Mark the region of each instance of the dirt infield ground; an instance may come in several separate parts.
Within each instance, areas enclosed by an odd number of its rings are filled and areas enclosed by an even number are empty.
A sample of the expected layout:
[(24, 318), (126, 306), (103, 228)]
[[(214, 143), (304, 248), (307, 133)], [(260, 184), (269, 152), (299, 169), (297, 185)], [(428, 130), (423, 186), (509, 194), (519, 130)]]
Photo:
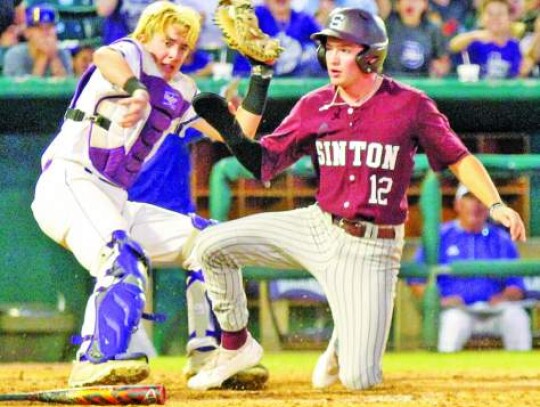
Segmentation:
[[(265, 390), (244, 392), (222, 391), (197, 392), (187, 390), (181, 372), (184, 360), (178, 357), (160, 358), (152, 362), (152, 374), (147, 383), (164, 383), (168, 391), (168, 406), (222, 407), (226, 406), (289, 407), (349, 406), (353, 405), (385, 407), (396, 406), (427, 407), (439, 406), (450, 407), (540, 406), (540, 351), (522, 354), (498, 352), (465, 352), (454, 355), (440, 355), (433, 353), (387, 353), (384, 363), (385, 376), (383, 384), (372, 390), (356, 392), (347, 391), (337, 385), (326, 391), (316, 391), (310, 388), (310, 373), (318, 355), (312, 352), (272, 354), (265, 356), (264, 363), (272, 373)], [(0, 368), (0, 393), (64, 388), (70, 364), (2, 364)], [(13, 402), (0, 403), (0, 405), (27, 406), (41, 403)]]

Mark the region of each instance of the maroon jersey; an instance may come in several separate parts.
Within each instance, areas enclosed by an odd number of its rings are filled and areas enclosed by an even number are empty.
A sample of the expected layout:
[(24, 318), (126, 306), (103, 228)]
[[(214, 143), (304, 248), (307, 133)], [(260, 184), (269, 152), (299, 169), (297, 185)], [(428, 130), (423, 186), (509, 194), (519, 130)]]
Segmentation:
[(331, 106), (336, 90), (331, 84), (315, 90), (300, 99), (282, 123), (273, 133), (262, 138), (261, 143), (263, 147), (262, 180), (267, 181), (305, 155), (310, 155), (317, 170), (319, 182), (316, 198), (322, 210), (348, 219), (363, 218), (378, 224), (395, 225), (405, 222), (408, 207), (406, 193), (414, 169), (414, 157), (419, 145), (423, 147), (432, 168), (439, 172), (470, 153), (459, 138), (451, 129), (447, 118), (439, 112), (434, 102), (422, 92), (385, 77), (378, 91), (365, 103), (358, 107), (351, 107), (343, 103), (339, 96)]

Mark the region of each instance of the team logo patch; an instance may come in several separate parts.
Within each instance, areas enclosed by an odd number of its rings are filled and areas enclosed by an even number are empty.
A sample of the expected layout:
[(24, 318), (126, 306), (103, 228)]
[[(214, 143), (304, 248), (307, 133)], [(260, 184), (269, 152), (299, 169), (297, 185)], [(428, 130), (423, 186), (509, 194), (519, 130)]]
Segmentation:
[(178, 96), (175, 93), (166, 91), (164, 95), (163, 101), (164, 105), (172, 109), (176, 109), (177, 104), (179, 99), (178, 100)]
[(329, 28), (333, 29), (338, 30), (342, 29), (345, 19), (345, 18), (343, 15), (339, 14), (333, 16), (329, 24)]
[(425, 61), (425, 49), (422, 43), (415, 41), (407, 40), (403, 41), (402, 50), (400, 58), (402, 65), (408, 69), (414, 70), (418, 69), (424, 65)]

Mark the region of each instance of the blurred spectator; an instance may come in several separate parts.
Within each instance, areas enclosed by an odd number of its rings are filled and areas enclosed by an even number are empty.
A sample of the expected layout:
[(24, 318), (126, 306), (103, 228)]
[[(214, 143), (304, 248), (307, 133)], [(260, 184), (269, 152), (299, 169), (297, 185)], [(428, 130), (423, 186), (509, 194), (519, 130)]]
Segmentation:
[(510, 5), (506, 0), (485, 0), (482, 5), (479, 16), (481, 29), (476, 30), (458, 35), (451, 40), (449, 45), (452, 52), (462, 54), (461, 62), (476, 64), (480, 65), (480, 76), (492, 79), (513, 78), (519, 74), (522, 61), (522, 56), (519, 46), (519, 40), (511, 33)]
[(204, 50), (217, 50), (224, 47), (221, 30), (214, 23), (213, 19), (215, 10), (218, 4), (219, 0), (182, 0), (180, 4), (191, 7), (200, 13), (202, 20), (202, 28), (197, 47)]
[(326, 22), (330, 13), (336, 6), (336, 0), (318, 0), (318, 7), (313, 14), (315, 18), (319, 25), (323, 26)]
[(540, 12), (534, 22), (534, 31), (524, 37), (520, 44), (524, 57), (521, 69), (520, 75), (525, 77), (529, 76), (540, 77)]
[(473, 20), (474, 10), (470, 0), (429, 0), (429, 19), (434, 23), (441, 26), (442, 33), (446, 38), (450, 38), (461, 32), (466, 31), (467, 26), (472, 18)]
[(181, 68), (181, 72), (188, 74), (194, 77), (207, 77), (212, 75), (214, 62), (213, 59), (213, 55), (205, 50), (201, 49), (196, 49), (188, 54)]
[[(104, 18), (102, 29), (103, 33), (103, 44), (109, 44), (133, 32), (142, 12), (153, 0), (93, 0), (96, 7), (97, 14)], [(183, 5), (184, 1), (172, 1)]]
[(511, 29), (512, 35), (520, 39), (523, 37), (526, 31), (526, 25), (523, 21), (525, 14), (525, 0), (508, 0), (510, 8), (509, 13), (511, 22), (512, 20)]
[[(526, 0), (507, 0), (509, 7), (509, 14), (511, 22), (511, 32), (512, 36), (519, 38), (518, 39), (522, 38), (525, 33), (526, 29), (526, 25), (523, 20), (525, 19), (525, 14), (527, 11)], [(476, 9), (480, 13), (484, 2), (485, 4), (485, 0), (473, 0), (474, 9)], [(468, 25), (472, 28), (480, 28), (482, 23), (477, 21), (478, 22)]]
[[(379, 14), (383, 19), (387, 17), (391, 10), (391, 0), (336, 0), (330, 2), (334, 3), (334, 7), (353, 7), (362, 9), (374, 14)], [(327, 5), (322, 3), (330, 3), (326, 0), (292, 0), (291, 6), (294, 10), (304, 12), (316, 17), (318, 10), (326, 8)], [(322, 20), (323, 25), (326, 20)]]
[(440, 77), (444, 76), (449, 72), (451, 64), (445, 41), (439, 27), (427, 20), (428, 0), (397, 0), (396, 7), (396, 12), (391, 13), (386, 22), (389, 40), (388, 55), (384, 65), (385, 72), (390, 75), (399, 76), (425, 76)]
[(63, 77), (72, 75), (72, 61), (69, 51), (59, 48), (59, 43), (56, 31), (56, 26), (58, 19), (56, 10), (52, 5), (46, 4), (39, 4), (31, 7), (26, 10), (26, 24), (25, 35), (28, 41), (12, 47), (5, 53), (3, 73), (7, 76), (21, 76), (30, 75), (42, 77), (46, 76), (59, 77)]
[(12, 46), (19, 42), (19, 39), (23, 32), (25, 20), (24, 15), (25, 8), (23, 0), (3, 0), (0, 4), (0, 46), (5, 47)]
[[(291, 0), (265, 0), (265, 4), (254, 8), (262, 31), (274, 38), (278, 38), (284, 50), (274, 66), (275, 76), (314, 76), (326, 74), (321, 68), (316, 55), (316, 44), (310, 39), (310, 35), (320, 30), (320, 26), (312, 15), (302, 12), (297, 12), (291, 8)], [(234, 62), (234, 75), (248, 76), (251, 68), (248, 60), (237, 53)]]
[(540, 9), (540, 0), (525, 0), (525, 13), (537, 13)]
[[(519, 277), (498, 278), (488, 277), (455, 277), (450, 274), (438, 275), (437, 282), (441, 297), (441, 307), (438, 351), (443, 352), (455, 352), (461, 350), (473, 333), (501, 336), (506, 350), (525, 351), (532, 349), (532, 339), (529, 315), (518, 301), (524, 298), (524, 280)], [(517, 259), (519, 255), (517, 248), (507, 232), (500, 227), (487, 223), (490, 211), (462, 185), (457, 189), (454, 207), (457, 214), (457, 219), (441, 226), (439, 257), (440, 264), (448, 264), (460, 260), (488, 260)], [(423, 293), (425, 280), (417, 278), (413, 278), (408, 280), (416, 296), (420, 297)], [(422, 248), (417, 254), (417, 261), (424, 262), (424, 254)]]
[(75, 77), (80, 77), (92, 63), (94, 51), (93, 47), (89, 45), (83, 45), (72, 50), (73, 73)]

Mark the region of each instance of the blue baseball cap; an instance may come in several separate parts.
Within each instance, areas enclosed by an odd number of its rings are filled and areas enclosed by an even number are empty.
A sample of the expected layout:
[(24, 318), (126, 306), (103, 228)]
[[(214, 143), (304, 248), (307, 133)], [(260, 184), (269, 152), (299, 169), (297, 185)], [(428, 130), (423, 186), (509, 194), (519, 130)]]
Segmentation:
[(58, 21), (58, 15), (56, 10), (53, 5), (47, 4), (38, 4), (33, 6), (26, 9), (26, 24), (30, 27), (35, 26), (41, 24), (56, 24)]

